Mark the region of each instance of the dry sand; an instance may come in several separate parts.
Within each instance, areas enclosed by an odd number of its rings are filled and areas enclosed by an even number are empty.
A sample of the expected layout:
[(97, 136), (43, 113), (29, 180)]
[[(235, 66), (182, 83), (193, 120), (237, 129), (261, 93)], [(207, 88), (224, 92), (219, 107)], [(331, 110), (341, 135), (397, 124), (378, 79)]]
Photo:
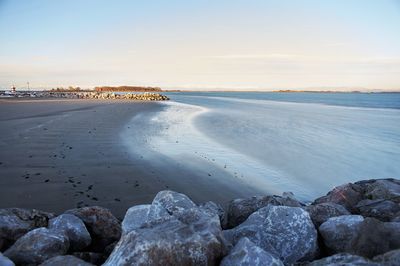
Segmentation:
[[(204, 167), (199, 165), (198, 169), (186, 169), (183, 162), (164, 162), (155, 158), (137, 158), (131, 154), (120, 138), (120, 133), (133, 117), (140, 112), (157, 112), (163, 106), (154, 102), (105, 101), (93, 100), (45, 100), (41, 99), (25, 100), (8, 99), (0, 101), (0, 208), (15, 207), (33, 208), (60, 213), (67, 209), (83, 206), (97, 205), (109, 208), (120, 218), (131, 205), (149, 203), (159, 190), (170, 189), (186, 193), (199, 203), (209, 200), (225, 203), (230, 199), (249, 194), (241, 185), (223, 179), (219, 180), (207, 176), (207, 169), (203, 172), (198, 170)], [(155, 159), (158, 163), (151, 163)]]

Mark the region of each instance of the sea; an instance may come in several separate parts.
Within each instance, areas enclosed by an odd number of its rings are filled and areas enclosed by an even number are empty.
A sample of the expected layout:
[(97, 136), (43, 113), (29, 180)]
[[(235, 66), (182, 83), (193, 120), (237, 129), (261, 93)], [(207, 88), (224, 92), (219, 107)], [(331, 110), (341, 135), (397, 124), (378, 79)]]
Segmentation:
[(292, 191), (298, 199), (308, 201), (325, 194), (334, 187), (346, 183), (364, 179), (389, 178), (400, 178), (400, 93), (309, 93), (305, 92), (293, 93), (261, 92), (169, 92), (165, 94), (172, 100), (162, 103), (161, 111), (134, 117), (133, 124), (139, 125), (147, 131), (138, 133), (146, 135), (146, 141), (133, 144), (136, 150), (141, 149), (140, 153), (151, 153), (161, 155), (179, 163), (203, 162), (204, 167), (216, 168), (233, 180), (237, 180), (263, 193), (279, 194), (285, 191)]

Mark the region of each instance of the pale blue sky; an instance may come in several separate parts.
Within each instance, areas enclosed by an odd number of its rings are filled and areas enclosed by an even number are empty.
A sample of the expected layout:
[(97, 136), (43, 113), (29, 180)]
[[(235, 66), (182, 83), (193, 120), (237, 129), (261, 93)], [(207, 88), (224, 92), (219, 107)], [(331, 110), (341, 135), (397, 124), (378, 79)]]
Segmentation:
[(400, 0), (241, 0), (153, 1), (149, 0), (115, 1), (83, 0), (79, 1), (23, 0), (0, 0), (0, 87), (8, 87), (14, 84), (22, 88), (29, 81), (33, 87), (116, 85), (143, 85), (167, 87), (208, 88), (239, 88), (262, 89), (320, 87), (363, 87), (371, 89), (400, 89)]

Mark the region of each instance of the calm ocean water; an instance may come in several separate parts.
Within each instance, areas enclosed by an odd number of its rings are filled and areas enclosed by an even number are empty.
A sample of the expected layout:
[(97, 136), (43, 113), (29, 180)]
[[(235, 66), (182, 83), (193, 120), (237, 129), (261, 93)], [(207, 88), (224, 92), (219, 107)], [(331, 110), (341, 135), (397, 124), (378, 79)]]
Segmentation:
[(152, 129), (146, 149), (180, 162), (192, 156), (204, 161), (204, 165), (221, 168), (227, 176), (238, 179), (264, 193), (280, 193), (284, 191), (293, 191), (300, 199), (309, 200), (325, 193), (333, 187), (347, 182), (371, 178), (400, 178), (400, 94), (392, 93), (371, 94), (349, 93), (272, 93), (248, 92), (217, 93), (213, 92), (166, 93), (172, 101), (165, 103), (165, 108), (148, 119), (148, 127)]

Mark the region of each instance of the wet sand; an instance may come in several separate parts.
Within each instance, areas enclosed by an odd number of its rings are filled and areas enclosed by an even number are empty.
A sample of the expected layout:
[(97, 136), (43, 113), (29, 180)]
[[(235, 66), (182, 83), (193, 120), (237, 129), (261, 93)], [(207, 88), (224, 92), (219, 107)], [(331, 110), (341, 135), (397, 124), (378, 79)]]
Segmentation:
[[(25, 100), (7, 100), (0, 100), (0, 208), (15, 207), (33, 208), (60, 213), (67, 209), (83, 206), (99, 205), (111, 209), (120, 219), (130, 206), (150, 202), (159, 190), (170, 189), (185, 193), (198, 202), (213, 200), (223, 204), (232, 199), (245, 195), (249, 195), (250, 191), (236, 183), (225, 179), (218, 180), (218, 170), (205, 165), (191, 163), (191, 167), (186, 167), (184, 162), (172, 162), (155, 154), (151, 157), (132, 154), (120, 137), (121, 132), (130, 126), (129, 122), (134, 116), (144, 112), (156, 112), (164, 107), (158, 103), (150, 102), (83, 100), (45, 100), (41, 99)], [(212, 172), (213, 176), (207, 175)]]

